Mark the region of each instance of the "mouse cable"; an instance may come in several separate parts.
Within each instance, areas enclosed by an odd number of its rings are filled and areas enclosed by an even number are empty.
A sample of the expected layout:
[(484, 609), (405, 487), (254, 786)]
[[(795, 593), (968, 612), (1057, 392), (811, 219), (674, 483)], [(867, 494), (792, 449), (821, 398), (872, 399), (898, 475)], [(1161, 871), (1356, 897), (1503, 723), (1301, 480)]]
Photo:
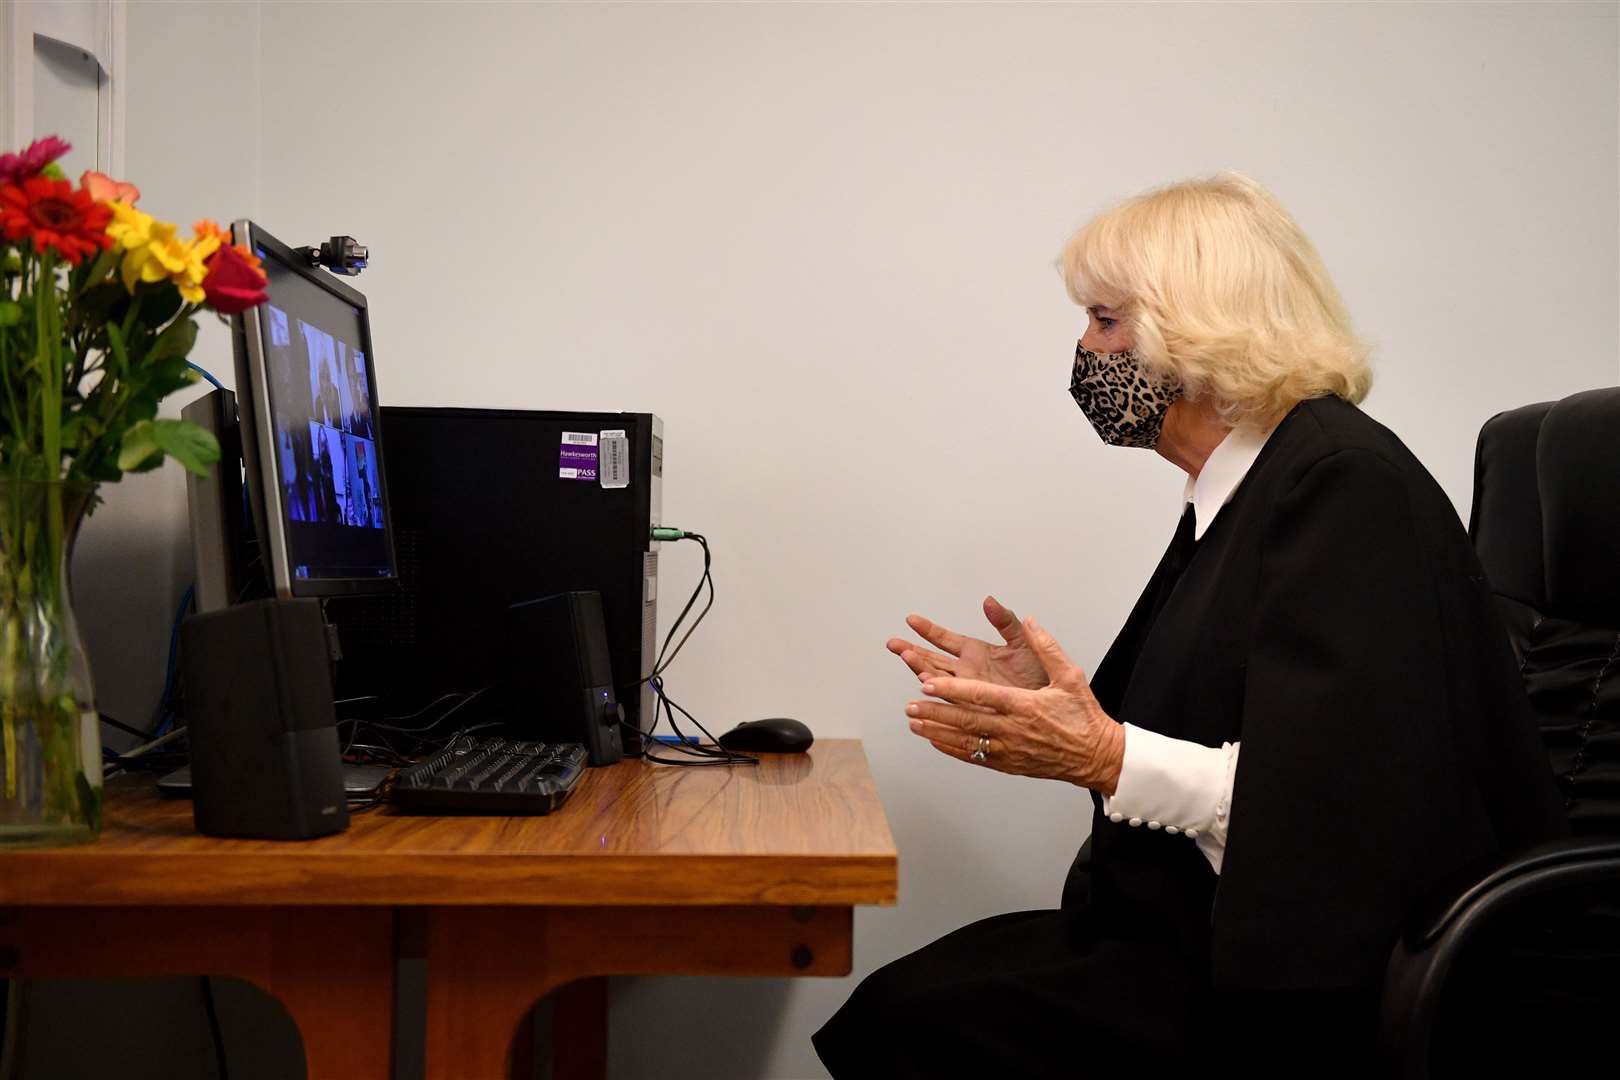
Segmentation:
[[(651, 680), (650, 685), (656, 696), (656, 707), (660, 715), (668, 719), (675, 741), (669, 745), (676, 751), (690, 756), (711, 757), (723, 757), (729, 753), (715, 745), (704, 746), (695, 736), (689, 736), (679, 728), (675, 720), (673, 709), (679, 707), (667, 696), (662, 677)], [(709, 736), (712, 744), (714, 738)]]
[[(684, 735), (679, 736), (679, 742), (663, 744), (652, 738), (658, 724), (658, 710), (662, 710), (669, 717), (672, 728), (679, 730), (674, 723), (673, 714), (668, 712), (667, 698), (659, 697), (656, 704), (653, 729), (642, 733), (627, 721), (622, 721), (625, 727), (648, 738), (648, 745), (643, 751), (643, 758), (654, 763), (673, 766), (717, 766), (758, 763), (755, 759), (747, 759), (711, 748), (696, 746), (686, 743)], [(678, 758), (660, 757), (651, 752), (654, 748), (667, 750), (682, 756)]]
[[(680, 712), (695, 724), (713, 741), (713, 737), (689, 712), (667, 697), (662, 688), (662, 679), (651, 682), (657, 696), (653, 727), (643, 733), (627, 721), (620, 721), (626, 728), (648, 739), (650, 747), (642, 752), (645, 759), (660, 764), (678, 766), (707, 766), (758, 765), (759, 759), (718, 748), (689, 745), (674, 718), (674, 710)], [(658, 744), (652, 737), (657, 728), (661, 709), (680, 741), (672, 744)], [(686, 756), (690, 761), (655, 756), (651, 751), (652, 745), (662, 749), (666, 746), (672, 751)]]
[[(660, 677), (652, 685), (678, 742), (674, 745), (683, 752), (695, 756), (718, 759), (725, 763), (734, 763), (741, 756), (719, 746), (718, 741), (694, 716), (669, 697)], [(679, 712), (694, 723), (712, 745), (705, 746), (682, 731), (675, 719), (675, 712)], [(748, 758), (749, 763), (757, 759)]]
[(656, 692), (663, 703), (672, 729), (680, 740), (680, 745), (687, 746), (687, 737), (675, 721), (674, 712), (678, 712), (692, 722), (713, 745), (707, 747), (700, 744), (689, 747), (709, 756), (721, 757), (730, 760), (757, 764), (758, 759), (727, 750), (720, 746), (715, 736), (706, 729), (696, 717), (681, 706), (664, 692), (662, 677), (654, 686)]

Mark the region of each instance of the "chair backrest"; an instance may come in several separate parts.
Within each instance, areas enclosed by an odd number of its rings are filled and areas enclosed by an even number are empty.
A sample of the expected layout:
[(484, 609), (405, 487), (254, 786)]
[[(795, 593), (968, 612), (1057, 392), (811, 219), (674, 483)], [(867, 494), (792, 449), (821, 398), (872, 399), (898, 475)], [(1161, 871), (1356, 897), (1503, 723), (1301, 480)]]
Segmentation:
[(1579, 833), (1620, 833), (1620, 388), (1604, 388), (1499, 414), (1484, 425), (1478, 439), (1470, 536), (1494, 590), (1575, 831)]

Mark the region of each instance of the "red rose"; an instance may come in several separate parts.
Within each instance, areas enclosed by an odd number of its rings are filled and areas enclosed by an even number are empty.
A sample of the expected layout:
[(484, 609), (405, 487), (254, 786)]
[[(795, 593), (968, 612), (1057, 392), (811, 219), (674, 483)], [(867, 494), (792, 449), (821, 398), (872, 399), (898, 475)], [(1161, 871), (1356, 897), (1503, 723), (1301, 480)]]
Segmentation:
[(228, 315), (237, 314), (266, 301), (267, 277), (249, 262), (247, 257), (234, 246), (222, 246), (205, 264), (208, 271), (203, 283), (207, 305), (218, 312)]

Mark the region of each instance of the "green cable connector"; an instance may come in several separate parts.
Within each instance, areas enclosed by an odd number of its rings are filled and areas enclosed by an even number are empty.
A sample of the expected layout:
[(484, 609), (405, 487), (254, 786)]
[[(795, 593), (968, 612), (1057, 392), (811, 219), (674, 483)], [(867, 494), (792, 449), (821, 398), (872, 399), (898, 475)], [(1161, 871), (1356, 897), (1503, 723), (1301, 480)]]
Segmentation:
[(684, 531), (676, 528), (656, 527), (651, 529), (652, 539), (656, 541), (677, 541), (685, 538), (688, 534)]

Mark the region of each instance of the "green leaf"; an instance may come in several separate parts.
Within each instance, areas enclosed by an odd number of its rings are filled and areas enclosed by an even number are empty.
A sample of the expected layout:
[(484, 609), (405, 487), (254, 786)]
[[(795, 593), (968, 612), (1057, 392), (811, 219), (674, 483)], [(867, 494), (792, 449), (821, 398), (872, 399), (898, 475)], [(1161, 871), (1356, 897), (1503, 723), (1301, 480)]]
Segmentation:
[(129, 371), (129, 358), (124, 338), (117, 325), (110, 322), (105, 326), (108, 337), (110, 354), (118, 366), (118, 373), (123, 373)]
[(18, 479), (39, 481), (47, 479), (49, 468), (43, 458), (30, 448), (32, 452), (18, 455), (16, 464), (10, 466), (18, 471), (13, 475)]
[(77, 313), (81, 321), (88, 325), (110, 322), (121, 322), (131, 296), (118, 280), (100, 282), (86, 288), (79, 296), (76, 302)]
[(154, 364), (160, 361), (175, 358), (182, 360), (190, 353), (198, 334), (198, 325), (193, 319), (186, 319), (172, 324), (160, 334), (146, 354), (145, 363)]
[(138, 472), (157, 467), (162, 461), (163, 450), (157, 440), (153, 421), (144, 419), (126, 429), (121, 440), (120, 451), (117, 461), (118, 469)]
[(190, 370), (183, 358), (171, 357), (149, 367), (139, 367), (127, 378), (128, 396), (123, 407), (123, 414), (130, 423), (156, 419), (160, 402), (169, 395), (192, 384)]
[(164, 395), (189, 386), (193, 382), (191, 369), (184, 355), (173, 355), (154, 358), (149, 352), (143, 375), (154, 385), (162, 385)]
[(102, 458), (90, 463), (81, 465), (80, 470), (87, 479), (105, 483), (117, 482), (123, 474), (113, 463)]
[(200, 476), (207, 477), (211, 465), (220, 459), (220, 448), (214, 436), (196, 424), (186, 420), (161, 419), (151, 422), (155, 440), (160, 448), (189, 471)]
[(158, 402), (161, 396), (147, 389), (129, 396), (124, 406), (124, 416), (132, 423), (155, 420), (158, 414)]
[(137, 294), (141, 300), (141, 308), (137, 318), (140, 323), (146, 326), (156, 328), (168, 323), (181, 309), (183, 302), (178, 287), (167, 281), (156, 283), (141, 283), (137, 288)]
[(100, 788), (91, 785), (83, 772), (76, 772), (74, 777), (76, 791), (80, 804), (80, 811), (83, 819), (93, 833), (99, 833), (100, 825), (102, 800)]
[[(86, 273), (87, 282), (99, 282), (110, 274), (117, 265), (122, 254), (121, 250), (116, 247), (102, 251)], [(114, 282), (121, 286), (121, 282)]]
[(24, 315), (23, 306), (11, 300), (0, 300), (0, 328), (6, 328), (18, 325), (22, 322)]

